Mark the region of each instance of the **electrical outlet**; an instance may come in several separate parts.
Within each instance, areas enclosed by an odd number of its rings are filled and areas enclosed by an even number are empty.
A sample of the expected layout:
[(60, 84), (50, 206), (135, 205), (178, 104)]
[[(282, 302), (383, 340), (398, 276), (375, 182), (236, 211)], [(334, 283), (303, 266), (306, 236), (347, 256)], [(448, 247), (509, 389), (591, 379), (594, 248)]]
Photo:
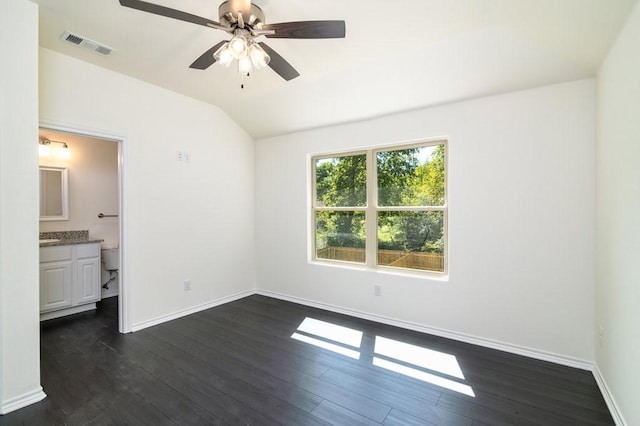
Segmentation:
[(377, 296), (381, 296), (382, 290), (380, 285), (374, 285), (374, 295)]
[(185, 280), (184, 283), (184, 291), (190, 291), (191, 289), (191, 280)]
[(185, 153), (181, 151), (177, 151), (176, 153), (176, 157), (177, 161), (184, 161)]

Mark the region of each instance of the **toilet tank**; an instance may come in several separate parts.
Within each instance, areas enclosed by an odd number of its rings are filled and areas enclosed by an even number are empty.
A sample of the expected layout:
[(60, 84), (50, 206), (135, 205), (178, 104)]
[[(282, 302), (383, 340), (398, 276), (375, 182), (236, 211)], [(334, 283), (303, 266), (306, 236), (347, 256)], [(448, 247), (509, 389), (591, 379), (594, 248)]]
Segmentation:
[(119, 270), (119, 248), (103, 248), (101, 251), (102, 255), (102, 259), (104, 266), (106, 270)]

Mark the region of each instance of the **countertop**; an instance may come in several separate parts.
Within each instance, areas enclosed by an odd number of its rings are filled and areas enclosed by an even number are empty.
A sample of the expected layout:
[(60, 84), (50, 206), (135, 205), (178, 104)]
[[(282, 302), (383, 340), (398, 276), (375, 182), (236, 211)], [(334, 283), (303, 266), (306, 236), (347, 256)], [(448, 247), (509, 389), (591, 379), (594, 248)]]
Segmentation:
[(42, 243), (39, 244), (40, 248), (47, 247), (63, 246), (72, 245), (87, 244), (100, 243), (105, 240), (101, 239), (75, 238), (77, 239), (60, 239), (59, 241)]

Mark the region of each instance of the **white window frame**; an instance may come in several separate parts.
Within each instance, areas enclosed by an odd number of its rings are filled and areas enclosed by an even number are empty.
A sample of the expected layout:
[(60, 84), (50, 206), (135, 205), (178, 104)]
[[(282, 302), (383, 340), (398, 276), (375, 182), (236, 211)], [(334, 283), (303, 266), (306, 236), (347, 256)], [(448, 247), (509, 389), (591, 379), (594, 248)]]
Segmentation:
[[(347, 266), (360, 268), (395, 271), (408, 274), (414, 274), (440, 277), (448, 275), (449, 242), (448, 237), (448, 154), (448, 138), (437, 138), (417, 142), (375, 147), (350, 151), (342, 151), (311, 156), (311, 197), (310, 210), (311, 216), (310, 261), (314, 263)], [(377, 196), (377, 153), (430, 146), (444, 145), (445, 155), (444, 204), (440, 206), (379, 206)], [(383, 211), (398, 212), (421, 212), (438, 211), (443, 212), (443, 238), (444, 246), (443, 250), (444, 264), (444, 271), (436, 271), (378, 265), (378, 240), (377, 235), (378, 225), (377, 221), (378, 213)], [(367, 188), (367, 202), (365, 206), (353, 207), (329, 207), (317, 205), (316, 186), (316, 164), (318, 160), (349, 156), (361, 155), (366, 154)], [(332, 211), (365, 212), (365, 263), (319, 258), (317, 257), (316, 242), (317, 242), (316, 215), (320, 211)]]

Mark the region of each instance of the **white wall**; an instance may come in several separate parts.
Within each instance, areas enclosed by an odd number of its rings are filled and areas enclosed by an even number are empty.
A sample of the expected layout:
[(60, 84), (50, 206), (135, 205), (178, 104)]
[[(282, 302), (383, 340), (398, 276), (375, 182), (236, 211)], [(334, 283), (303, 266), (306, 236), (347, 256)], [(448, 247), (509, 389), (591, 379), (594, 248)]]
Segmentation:
[[(384, 117), (374, 120), (259, 140), (256, 146), (256, 179), (258, 287), (266, 291), (371, 314), (560, 355), (570, 362), (593, 359), (595, 216), (595, 81), (585, 80)], [(308, 238), (309, 154), (431, 138), (444, 135), (449, 137), (450, 273), (448, 282), (435, 280), (312, 264), (307, 262)], [(382, 285), (383, 297), (373, 297), (373, 284)]]
[(3, 56), (3, 64), (0, 68), (0, 413), (4, 414), (45, 397), (40, 386), (39, 343), (38, 236), (38, 153), (37, 149), (38, 101), (37, 71), (38, 13), (36, 4), (22, 0), (3, 0), (0, 4), (0, 50)]
[(52, 140), (66, 142), (71, 152), (71, 157), (67, 159), (60, 159), (54, 156), (40, 157), (39, 166), (62, 167), (68, 168), (69, 178), (69, 220), (61, 221), (40, 221), (40, 232), (76, 230), (88, 230), (91, 238), (103, 239), (105, 244), (114, 245), (119, 244), (119, 218), (98, 218), (98, 213), (109, 215), (118, 214), (119, 209), (118, 190), (118, 146), (117, 142), (61, 132), (57, 132), (46, 129), (41, 129), (39, 134)]
[[(47, 49), (40, 49), (40, 120), (80, 129), (96, 131), (123, 137), (126, 218), (123, 224), (128, 238), (124, 241), (126, 274), (132, 293), (132, 322), (133, 326), (253, 289), (255, 285), (254, 245), (254, 141), (218, 108), (113, 72), (83, 62)], [(177, 150), (190, 152), (191, 162), (178, 162), (175, 155)], [(192, 280), (192, 291), (183, 292), (183, 282), (186, 278)]]
[(600, 326), (604, 329), (602, 344), (597, 347), (597, 364), (620, 411), (629, 425), (640, 425), (640, 407), (638, 403), (640, 376), (640, 202), (640, 63), (640, 6), (636, 6), (599, 72), (598, 85), (597, 180), (597, 278), (596, 335)]

